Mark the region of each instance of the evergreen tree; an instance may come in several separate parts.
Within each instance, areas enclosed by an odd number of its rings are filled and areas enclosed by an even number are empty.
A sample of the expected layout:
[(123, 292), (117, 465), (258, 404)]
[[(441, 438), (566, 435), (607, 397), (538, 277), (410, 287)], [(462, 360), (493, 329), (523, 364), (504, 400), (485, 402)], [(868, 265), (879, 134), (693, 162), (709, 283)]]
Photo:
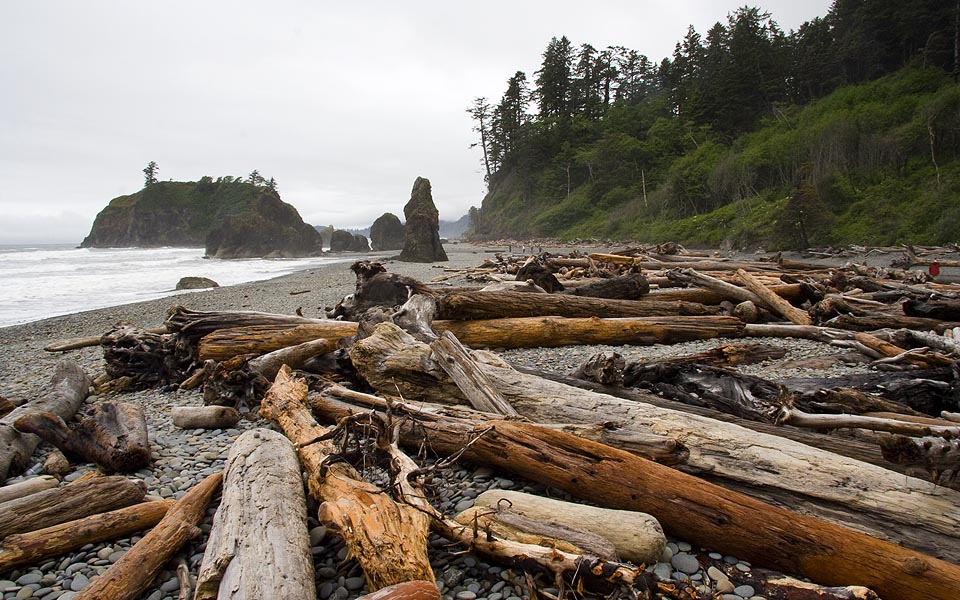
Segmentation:
[(262, 185), (265, 181), (258, 171), (259, 170), (254, 170), (249, 174), (247, 181), (252, 184), (256, 186)]
[(480, 142), (471, 145), (471, 148), (479, 145), (482, 149), (485, 172), (485, 181), (489, 181), (492, 172), (496, 167), (491, 162), (490, 150), (491, 138), (491, 106), (485, 97), (476, 97), (472, 106), (467, 111), (475, 122), (472, 130), (480, 134)]
[(539, 104), (539, 115), (541, 119), (567, 119), (571, 116), (572, 72), (573, 53), (571, 44), (567, 37), (563, 35), (560, 39), (552, 38), (544, 53), (541, 69), (536, 72), (537, 77), (536, 81), (537, 87), (535, 94)]
[(271, 177), (266, 183), (266, 187), (270, 190), (275, 193), (277, 192), (277, 185), (276, 181), (274, 177)]
[(154, 161), (150, 161), (146, 167), (142, 172), (144, 173), (145, 177), (145, 188), (158, 182), (157, 176), (158, 170), (158, 164)]

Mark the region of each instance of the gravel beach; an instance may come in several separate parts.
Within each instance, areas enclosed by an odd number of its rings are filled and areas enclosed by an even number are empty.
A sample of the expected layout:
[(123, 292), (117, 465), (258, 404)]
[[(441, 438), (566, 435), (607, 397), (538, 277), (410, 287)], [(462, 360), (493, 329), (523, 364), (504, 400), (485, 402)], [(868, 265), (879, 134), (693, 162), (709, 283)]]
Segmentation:
[[(355, 279), (348, 267), (356, 257), (347, 256), (342, 263), (330, 264), (269, 280), (172, 296), (163, 299), (96, 310), (0, 329), (0, 396), (23, 402), (42, 395), (57, 362), (65, 358), (77, 361), (92, 377), (103, 372), (102, 353), (98, 347), (72, 351), (62, 355), (45, 352), (43, 347), (54, 341), (102, 334), (121, 321), (148, 328), (160, 326), (169, 307), (179, 304), (198, 310), (250, 310), (292, 314), (299, 308), (306, 317), (322, 317), (323, 310), (354, 290)], [(200, 390), (168, 392), (149, 390), (121, 395), (116, 399), (140, 404), (147, 414), (154, 463), (131, 476), (143, 481), (150, 495), (177, 499), (206, 475), (221, 470), (230, 445), (243, 430), (266, 425), (244, 420), (234, 429), (208, 431), (175, 429), (168, 410), (173, 406), (202, 405)], [(139, 538), (135, 537), (90, 546), (33, 566), (0, 573), (0, 598), (69, 599), (121, 556)], [(431, 558), (444, 599), (469, 600), (517, 600), (530, 597), (522, 573), (487, 562), (482, 556), (461, 553), (439, 538), (431, 539)], [(648, 567), (663, 577), (689, 578), (725, 600), (758, 599), (751, 586), (736, 586), (725, 573), (750, 571), (750, 564), (672, 539), (659, 563)], [(449, 514), (468, 508), (478, 494), (490, 488), (517, 489), (563, 498), (564, 494), (484, 468), (463, 463), (446, 471), (437, 486), (436, 506)], [(311, 516), (311, 541), (316, 563), (318, 598), (344, 600), (365, 593), (364, 580), (355, 563), (343, 560), (347, 551), (340, 540), (330, 534)], [(461, 244), (446, 245), (449, 262), (430, 265), (383, 260), (387, 270), (425, 281), (452, 270), (477, 266), (490, 254), (491, 248)], [(515, 350), (501, 353), (514, 364), (565, 373), (602, 347), (577, 346), (550, 350)], [(711, 348), (725, 339), (669, 346), (615, 348), (627, 357), (681, 354)], [(142, 597), (151, 600), (176, 599), (179, 590), (174, 565), (169, 565)], [(789, 350), (784, 362), (842, 350), (803, 340), (774, 341)], [(182, 552), (195, 576), (205, 547), (202, 538), (187, 545)], [(77, 464), (65, 480), (74, 479), (93, 466)], [(42, 443), (34, 457), (39, 464), (50, 448)], [(216, 504), (215, 500), (201, 529), (208, 532)], [(775, 368), (774, 364), (758, 366), (753, 375)], [(95, 403), (111, 398), (91, 397), (86, 402)], [(864, 367), (837, 367), (844, 373)], [(461, 278), (453, 278), (451, 284), (465, 283)]]

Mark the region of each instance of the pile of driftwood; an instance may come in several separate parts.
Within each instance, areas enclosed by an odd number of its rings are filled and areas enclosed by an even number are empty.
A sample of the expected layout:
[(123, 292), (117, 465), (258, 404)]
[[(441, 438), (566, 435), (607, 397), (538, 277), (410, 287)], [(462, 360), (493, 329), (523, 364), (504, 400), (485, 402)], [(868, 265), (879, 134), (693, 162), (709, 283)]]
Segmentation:
[[(196, 597), (211, 597), (237, 586), (286, 585), (303, 573), (303, 590), (283, 597), (311, 597), (313, 582), (303, 563), (305, 524), (271, 515), (294, 514), (301, 469), (320, 508), (319, 519), (343, 536), (373, 589), (433, 579), (426, 553), (429, 530), (468, 548), (550, 576), (562, 591), (608, 593), (617, 586), (671, 598), (699, 598), (696, 588), (657, 578), (636, 565), (657, 559), (663, 540), (659, 527), (684, 540), (820, 583), (815, 593), (837, 598), (870, 597), (866, 587), (887, 598), (952, 598), (960, 573), (960, 492), (951, 488), (958, 470), (957, 373), (960, 288), (931, 282), (923, 273), (803, 264), (786, 260), (737, 262), (692, 255), (675, 248), (567, 257), (526, 257), (513, 273), (506, 258), (493, 289), (439, 287), (388, 273), (377, 263), (356, 262), (357, 290), (331, 311), (339, 320), (244, 312), (173, 311), (162, 334), (122, 327), (99, 338), (107, 363), (106, 389), (145, 386), (201, 387), (212, 418), (255, 412), (279, 426), (289, 441), (262, 429), (245, 435), (230, 453), (216, 533), (212, 531), (200, 578)], [(710, 338), (775, 338), (795, 336), (847, 346), (843, 359), (871, 361), (884, 375), (856, 381), (799, 380), (770, 381), (742, 376), (729, 366), (778, 356), (770, 343), (738, 343), (664, 362), (628, 363), (613, 352), (596, 356), (568, 377), (516, 369), (481, 348), (543, 347), (570, 344), (662, 344)], [(491, 509), (452, 518), (433, 509), (423, 485), (430, 474), (400, 448), (478, 462), (543, 483), (609, 509), (630, 512), (645, 540), (628, 546), (609, 537), (624, 528), (625, 515), (603, 514), (595, 531), (587, 531), (582, 506), (567, 523), (548, 522), (563, 511), (553, 507), (515, 515), (494, 498)], [(382, 457), (391, 474), (390, 495), (360, 479), (347, 460), (357, 453)], [(804, 584), (755, 570), (752, 581), (767, 597), (792, 597)], [(261, 533), (282, 526), (292, 545), (265, 568)], [(266, 498), (278, 506), (251, 513), (247, 498)], [(267, 579), (264, 569), (292, 574), (282, 582)], [(412, 583), (412, 594), (436, 593), (436, 587)], [(924, 480), (902, 474), (922, 468)]]

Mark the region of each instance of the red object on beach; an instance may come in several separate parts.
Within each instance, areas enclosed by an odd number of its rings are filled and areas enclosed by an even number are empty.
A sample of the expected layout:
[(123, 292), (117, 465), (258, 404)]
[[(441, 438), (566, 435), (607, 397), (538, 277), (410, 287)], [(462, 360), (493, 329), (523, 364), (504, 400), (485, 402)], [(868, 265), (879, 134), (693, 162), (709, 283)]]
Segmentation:
[(934, 277), (938, 276), (940, 273), (940, 265), (936, 262), (932, 262), (929, 266), (928, 270), (930, 275)]

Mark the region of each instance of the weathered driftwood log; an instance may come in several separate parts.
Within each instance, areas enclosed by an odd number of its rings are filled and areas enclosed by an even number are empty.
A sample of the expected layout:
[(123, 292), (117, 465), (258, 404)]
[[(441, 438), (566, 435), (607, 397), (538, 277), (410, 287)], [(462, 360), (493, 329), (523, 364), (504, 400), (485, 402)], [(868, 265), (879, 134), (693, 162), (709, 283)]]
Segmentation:
[[(420, 424), (419, 432), (404, 442), (418, 448), (426, 439), (438, 453), (463, 452), (464, 459), (501, 468), (566, 491), (575, 496), (613, 508), (643, 511), (655, 516), (671, 535), (786, 572), (795, 573), (827, 585), (857, 584), (871, 587), (885, 597), (913, 600), (953, 598), (953, 584), (960, 575), (959, 566), (817, 519), (780, 508), (723, 488), (622, 451), (564, 433), (521, 422), (492, 420), (475, 427), (464, 427), (452, 420)], [(314, 403), (314, 410), (321, 410), (320, 403)]]
[(623, 386), (623, 371), (626, 366), (626, 361), (623, 356), (616, 352), (609, 351), (595, 353), (571, 372), (571, 377), (592, 381), (606, 385)]
[(39, 475), (14, 484), (10, 484), (0, 487), (0, 504), (41, 491), (52, 488), (57, 487), (59, 480), (55, 477), (47, 475)]
[(502, 538), (522, 543), (555, 548), (573, 554), (586, 554), (610, 561), (620, 561), (614, 545), (607, 539), (579, 528), (571, 528), (552, 521), (530, 519), (514, 511), (505, 504), (494, 508), (475, 506), (464, 510), (455, 517), (456, 522), (474, 529), (496, 538)]
[(785, 406), (780, 411), (777, 421), (796, 426), (824, 429), (857, 428), (917, 437), (937, 435), (953, 438), (960, 437), (960, 426), (939, 426), (885, 418), (880, 418), (858, 415), (824, 414), (814, 414), (806, 413), (798, 409)]
[(13, 427), (13, 423), (21, 417), (32, 412), (47, 411), (66, 419), (71, 418), (77, 411), (88, 394), (90, 379), (76, 363), (71, 361), (61, 361), (57, 366), (51, 378), (47, 395), (22, 405), (0, 419), (0, 481), (4, 481), (12, 473), (18, 473), (27, 468), (30, 459), (40, 440), (36, 435), (22, 433)]
[(960, 321), (960, 300), (948, 299), (921, 301), (911, 299), (907, 299), (901, 306), (904, 314), (908, 316), (938, 319), (946, 321)]
[(430, 347), (440, 366), (458, 386), (473, 408), (479, 411), (505, 416), (518, 416), (518, 414), (486, 376), (456, 337), (449, 332), (444, 332), (441, 337), (430, 343)]
[(165, 323), (167, 330), (177, 334), (179, 338), (195, 346), (199, 339), (210, 333), (221, 329), (252, 326), (284, 324), (288, 325), (311, 324), (321, 323), (325, 320), (307, 318), (298, 316), (250, 311), (195, 311), (179, 305), (171, 309)]
[(745, 302), (751, 302), (756, 305), (766, 304), (761, 298), (750, 290), (688, 268), (689, 269), (672, 269), (666, 272), (666, 276), (675, 282), (712, 291), (724, 298), (738, 303)]
[(67, 486), (42, 491), (0, 504), (0, 540), (9, 534), (28, 532), (137, 503), (143, 499), (144, 491), (139, 485), (121, 476), (96, 477), (80, 482), (74, 482)]
[(819, 413), (837, 413), (860, 414), (874, 412), (898, 413), (902, 415), (921, 416), (921, 413), (904, 404), (892, 401), (875, 394), (870, 394), (851, 388), (819, 388), (815, 392), (802, 395), (794, 401), (795, 406), (805, 411)]
[[(639, 300), (642, 301), (652, 300), (659, 301), (682, 301), (698, 303), (709, 305), (716, 305), (728, 299), (726, 295), (713, 290), (698, 288), (681, 288), (679, 289), (663, 289), (650, 293)], [(800, 302), (807, 296), (803, 284), (781, 284), (768, 286), (770, 290), (779, 296), (791, 302)]]
[(44, 461), (41, 471), (50, 475), (61, 476), (65, 475), (70, 471), (71, 466), (66, 456), (58, 449), (53, 449)]
[(795, 307), (772, 291), (745, 270), (738, 269), (737, 274), (747, 289), (754, 293), (765, 306), (794, 324), (804, 326), (812, 325), (813, 321), (807, 312)]
[(714, 316), (698, 317), (683, 317), (635, 318), (601, 319), (593, 318), (536, 317), (517, 319), (510, 318), (475, 321), (434, 321), (434, 330), (452, 332), (463, 344), (475, 348), (505, 348), (550, 347), (587, 344), (636, 345), (670, 344), (700, 339), (711, 339), (717, 337), (741, 337), (744, 323), (733, 317)]
[[(682, 443), (671, 437), (634, 431), (624, 432), (610, 423), (589, 425), (575, 424), (540, 424), (544, 427), (552, 428), (598, 442), (614, 446), (661, 464), (672, 465), (683, 463), (687, 460), (688, 453)], [(416, 409), (418, 419), (430, 419), (434, 414), (453, 419), (468, 420), (474, 427), (497, 415), (476, 411), (460, 405), (442, 405), (422, 402), (418, 402)], [(334, 384), (329, 384), (324, 387), (324, 396), (334, 400), (339, 399), (386, 411), (389, 404), (383, 398), (359, 392)], [(407, 427), (415, 427), (414, 423), (405, 422), (401, 424), (405, 432)], [(311, 402), (316, 396), (310, 396)], [(410, 408), (402, 404), (406, 409)]]
[(198, 356), (201, 361), (211, 360), (222, 361), (235, 356), (247, 354), (264, 354), (320, 339), (328, 340), (330, 350), (334, 349), (337, 341), (342, 338), (351, 337), (356, 334), (357, 323), (348, 321), (318, 320), (310, 323), (287, 323), (281, 322), (248, 326), (226, 327), (212, 331), (198, 340)]
[[(708, 316), (699, 317), (626, 318), (616, 319), (537, 317), (518, 319), (496, 319), (473, 321), (433, 321), (433, 328), (438, 334), (449, 330), (467, 347), (519, 348), (524, 347), (547, 347), (578, 344), (622, 344), (651, 345), (657, 343), (673, 343), (718, 337), (742, 337), (744, 329), (743, 323), (734, 317)], [(201, 340), (201, 356), (217, 356), (220, 361), (245, 354), (259, 354), (330, 335), (330, 325), (313, 326), (301, 325), (292, 328), (283, 324), (220, 330)], [(339, 328), (342, 334), (336, 337), (354, 337), (359, 324), (351, 322), (327, 321)]]
[(559, 316), (575, 318), (591, 317), (608, 318), (631, 317), (661, 317), (671, 315), (703, 316), (717, 313), (717, 308), (695, 303), (677, 301), (671, 302), (652, 299), (636, 300), (623, 300), (585, 297), (557, 294), (533, 294), (518, 292), (482, 292), (447, 294), (438, 299), (438, 318), (444, 320), (469, 320), (550, 316)]
[(240, 413), (232, 407), (218, 406), (182, 406), (171, 408), (171, 415), (174, 426), (185, 429), (209, 429), (232, 428), (240, 421)]
[(738, 577), (737, 581), (741, 584), (747, 584), (754, 588), (757, 593), (770, 600), (882, 600), (875, 592), (867, 587), (854, 585), (824, 586), (809, 582), (802, 581), (792, 577), (764, 569), (751, 569), (747, 577)]
[(306, 405), (307, 383), (300, 377), (291, 376), (290, 368), (283, 367), (261, 403), (260, 416), (278, 424), (297, 447), (301, 463), (308, 474), (308, 488), (312, 496), (321, 502), (319, 519), (341, 535), (363, 569), (369, 587), (373, 590), (404, 581), (421, 580), (433, 581), (434, 577), (427, 554), (427, 538), (430, 524), (428, 516), (412, 507), (398, 505), (374, 485), (361, 481), (352, 467), (343, 462), (326, 462), (327, 457), (337, 453), (333, 442), (320, 439), (330, 431), (316, 423)]
[(637, 300), (650, 292), (650, 285), (645, 275), (638, 273), (629, 273), (608, 279), (601, 279), (582, 285), (571, 288), (566, 292), (570, 295), (587, 297), (630, 300)]
[(829, 343), (835, 340), (846, 340), (853, 339), (854, 333), (842, 329), (814, 326), (803, 326), (799, 325), (774, 323), (775, 324), (747, 324), (744, 328), (744, 336), (751, 337), (798, 338), (809, 339)]
[[(615, 422), (624, 430), (634, 430), (681, 437), (691, 454), (683, 469), (823, 517), (840, 520), (856, 528), (944, 557), (960, 561), (960, 493), (940, 488), (931, 488), (930, 483), (776, 437), (764, 435), (730, 424), (653, 406), (588, 392), (518, 372), (502, 364), (483, 364), (483, 370), (520, 414), (537, 422), (590, 423)], [(458, 389), (436, 368), (431, 368), (428, 347), (418, 343), (392, 324), (378, 324), (375, 335), (356, 342), (349, 355), (362, 377), (377, 390), (406, 398), (444, 403), (464, 401)], [(919, 497), (926, 508), (922, 512), (916, 509)], [(849, 481), (859, 481), (856, 491), (849, 488)]]
[(146, 421), (142, 408), (131, 403), (117, 402), (95, 404), (72, 430), (59, 416), (48, 412), (33, 412), (15, 420), (15, 426), (18, 430), (35, 434), (67, 454), (96, 464), (109, 472), (130, 472), (138, 470), (150, 463), (150, 449)]
[(654, 517), (646, 513), (590, 506), (508, 490), (489, 490), (476, 497), (475, 506), (496, 510), (503, 508), (533, 520), (550, 522), (574, 529), (584, 530), (609, 540), (614, 546), (619, 557), (638, 565), (656, 563), (660, 558), (667, 542), (660, 525)]
[(722, 345), (700, 352), (672, 357), (666, 357), (655, 361), (662, 363), (693, 363), (714, 366), (727, 366), (756, 364), (764, 361), (780, 359), (786, 354), (786, 350), (780, 347), (767, 344), (751, 343), (732, 343)]
[(19, 405), (4, 397), (0, 396), (0, 418), (4, 417), (15, 409)]
[(868, 332), (883, 329), (914, 329), (924, 331), (933, 331), (942, 334), (945, 330), (960, 326), (960, 322), (950, 321), (919, 317), (901, 316), (866, 316), (838, 315), (823, 324), (829, 327), (857, 331)]
[(0, 573), (26, 565), (38, 563), (46, 558), (57, 556), (73, 551), (87, 544), (96, 543), (122, 538), (151, 527), (160, 521), (173, 501), (162, 500), (134, 504), (130, 506), (98, 514), (25, 533), (11, 534), (5, 537), (0, 545)]
[(279, 433), (266, 429), (256, 429), (243, 433), (230, 448), (224, 472), (222, 499), (214, 520), (198, 575), (194, 600), (282, 598), (293, 600), (312, 600), (316, 598), (313, 563), (308, 533), (306, 501), (296, 452), (289, 440)]
[(952, 365), (954, 361), (949, 358), (938, 353), (927, 352), (922, 354), (914, 353), (867, 333), (862, 332), (856, 334), (854, 339), (868, 347), (888, 357), (902, 357), (903, 362), (917, 367), (926, 369)]
[(92, 579), (90, 584), (75, 596), (81, 600), (98, 600), (108, 598), (112, 600), (132, 600), (140, 597), (144, 590), (155, 578), (167, 562), (185, 542), (202, 534), (198, 526), (205, 514), (207, 506), (220, 485), (222, 478), (222, 473), (215, 473), (208, 476), (192, 488), (169, 508), (161, 521), (119, 559), (102, 574)]
[(884, 457), (892, 462), (917, 468), (927, 472), (933, 481), (940, 483), (942, 478), (944, 484), (955, 483), (960, 475), (960, 440), (936, 436), (912, 437), (897, 435), (881, 438), (880, 444)]
[(251, 359), (247, 363), (247, 369), (268, 380), (273, 380), (281, 367), (285, 364), (294, 369), (300, 368), (303, 364), (312, 358), (335, 350), (337, 346), (337, 339), (329, 340), (321, 338), (273, 351)]

